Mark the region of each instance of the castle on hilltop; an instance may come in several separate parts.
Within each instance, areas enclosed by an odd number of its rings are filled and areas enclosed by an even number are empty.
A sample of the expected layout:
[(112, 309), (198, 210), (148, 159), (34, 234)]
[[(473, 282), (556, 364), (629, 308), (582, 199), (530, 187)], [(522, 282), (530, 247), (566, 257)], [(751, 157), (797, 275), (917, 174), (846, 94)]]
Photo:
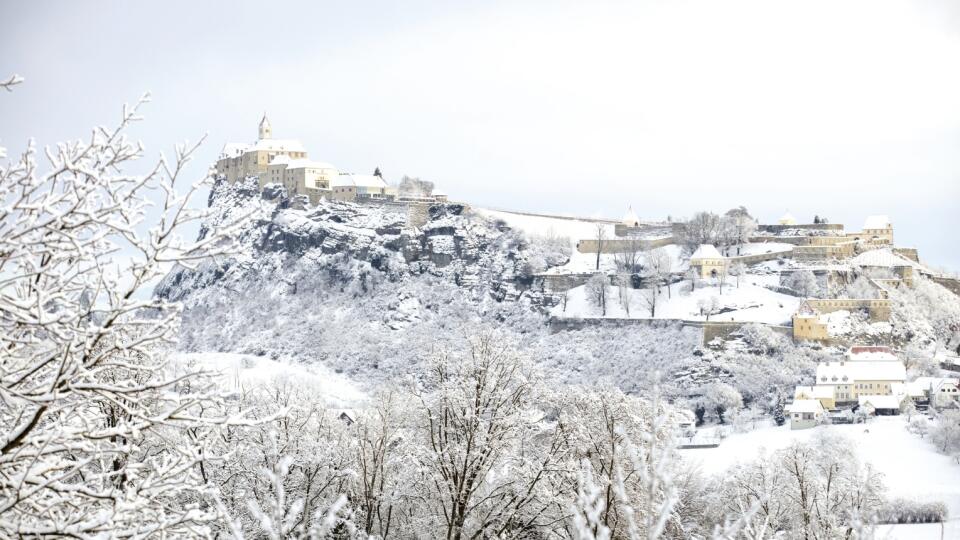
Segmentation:
[(310, 160), (301, 142), (295, 139), (274, 139), (270, 120), (264, 114), (258, 126), (258, 140), (254, 143), (226, 143), (216, 163), (216, 174), (231, 183), (249, 177), (257, 177), (261, 191), (268, 184), (282, 184), (290, 197), (300, 195), (308, 197), (311, 204), (316, 204), (323, 198), (330, 200), (352, 201), (445, 202), (447, 197), (438, 191), (427, 194), (418, 193), (414, 195), (398, 193), (398, 189), (387, 184), (378, 170), (372, 175), (344, 173), (331, 164)]

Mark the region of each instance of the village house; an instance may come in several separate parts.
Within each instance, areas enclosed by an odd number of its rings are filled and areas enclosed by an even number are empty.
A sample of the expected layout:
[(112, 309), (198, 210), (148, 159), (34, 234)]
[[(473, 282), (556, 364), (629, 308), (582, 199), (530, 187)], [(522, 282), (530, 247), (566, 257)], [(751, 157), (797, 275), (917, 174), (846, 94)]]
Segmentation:
[(919, 377), (916, 379), (906, 384), (906, 394), (916, 402), (925, 402), (935, 407), (941, 408), (953, 402), (960, 400), (960, 379), (951, 377)]
[(792, 403), (784, 407), (784, 411), (789, 414), (791, 430), (812, 428), (820, 424), (823, 420), (825, 412), (823, 407), (820, 401), (816, 399), (795, 399)]
[(396, 198), (396, 189), (388, 186), (382, 177), (376, 175), (342, 174), (331, 180), (332, 198), (336, 200), (349, 201), (368, 199), (390, 200)]
[(719, 277), (726, 272), (728, 261), (713, 245), (707, 244), (702, 244), (698, 248), (691, 256), (689, 264), (690, 268), (697, 272), (698, 276), (703, 279)]

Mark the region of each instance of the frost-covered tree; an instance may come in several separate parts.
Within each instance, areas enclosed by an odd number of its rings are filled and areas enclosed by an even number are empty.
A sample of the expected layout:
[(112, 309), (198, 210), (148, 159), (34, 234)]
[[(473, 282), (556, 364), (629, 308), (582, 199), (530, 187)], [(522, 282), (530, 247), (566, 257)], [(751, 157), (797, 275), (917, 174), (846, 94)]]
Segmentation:
[(430, 511), (422, 525), (430, 536), (442, 536), (447, 538), (521, 536), (549, 523), (561, 486), (555, 482), (550, 473), (567, 452), (559, 438), (564, 434), (560, 425), (543, 422), (542, 413), (537, 411), (541, 388), (528, 364), (503, 336), (488, 332), (466, 339), (460, 349), (441, 352), (414, 392), (417, 405), (414, 411), (417, 437), (426, 443), (416, 459), (425, 478), (423, 495)]
[(643, 265), (643, 244), (641, 240), (636, 238), (628, 238), (617, 251), (614, 255), (614, 260), (618, 271), (630, 274), (635, 274), (641, 272)]
[(756, 231), (758, 227), (756, 220), (752, 217), (744, 206), (741, 206), (730, 210), (724, 215), (722, 228), (726, 230), (729, 240), (729, 244), (742, 245), (748, 243), (751, 237)]
[(608, 287), (608, 280), (606, 275), (601, 273), (596, 273), (585, 283), (585, 292), (589, 300), (593, 302), (600, 311), (602, 316), (606, 315)]
[(670, 279), (673, 269), (673, 260), (668, 251), (661, 247), (657, 247), (649, 251), (646, 256), (646, 262), (645, 275), (649, 280), (651, 285), (659, 291), (661, 284), (665, 284), (668, 292), (668, 299), (671, 295), (670, 290)]
[(740, 282), (742, 277), (747, 274), (747, 268), (745, 264), (741, 261), (737, 261), (732, 263), (730, 267), (729, 274), (735, 277), (736, 281), (736, 287), (739, 288)]
[(192, 373), (173, 375), (167, 354), (178, 333), (178, 306), (146, 295), (149, 285), (173, 264), (190, 265), (230, 249), (226, 229), (211, 230), (195, 243), (180, 238), (183, 227), (206, 214), (190, 208), (191, 197), (206, 183), (205, 179), (182, 188), (182, 172), (197, 146), (177, 146), (173, 160), (163, 157), (141, 175), (126, 171), (131, 168), (144, 170), (138, 162), (144, 148), (127, 137), (146, 96), (133, 107), (125, 107), (115, 128), (97, 127), (87, 139), (62, 143), (39, 151), (33, 143), (15, 160), (0, 162), (0, 405), (0, 537), (142, 537), (202, 534), (216, 513), (209, 503), (203, 464), (216, 456), (209, 448), (218, 426), (228, 422), (224, 417), (201, 417), (202, 408), (220, 401), (205, 377)]
[(743, 399), (739, 391), (731, 385), (721, 382), (717, 382), (707, 387), (704, 392), (702, 398), (702, 402), (707, 410), (715, 412), (718, 421), (722, 424), (726, 422), (726, 416), (739, 410), (743, 405)]
[(841, 293), (841, 298), (862, 299), (875, 299), (880, 297), (880, 292), (874, 284), (870, 283), (869, 279), (863, 276), (859, 276), (851, 283), (847, 285)]
[(800, 296), (808, 298), (816, 298), (822, 295), (822, 290), (813, 272), (807, 268), (790, 273), (784, 280), (783, 285), (788, 288), (797, 292)]
[(770, 455), (761, 455), (753, 462), (736, 466), (718, 481), (713, 491), (715, 508), (708, 508), (708, 512), (720, 511), (720, 515), (742, 512), (748, 508), (756, 508), (744, 528), (749, 538), (785, 537), (794, 538), (869, 538), (870, 524), (874, 522), (883, 505), (883, 477), (868, 465), (861, 464), (849, 451), (849, 442), (835, 436), (820, 434), (813, 442), (797, 442)]
[(618, 295), (620, 304), (628, 317), (630, 316), (631, 298), (631, 293), (630, 295), (632, 280), (629, 274), (618, 274), (615, 279), (618, 290)]
[(721, 232), (721, 219), (718, 215), (708, 212), (698, 212), (692, 218), (685, 222), (679, 232), (678, 238), (688, 253), (692, 253), (699, 246), (703, 244), (710, 244), (715, 245), (719, 243), (719, 239)]

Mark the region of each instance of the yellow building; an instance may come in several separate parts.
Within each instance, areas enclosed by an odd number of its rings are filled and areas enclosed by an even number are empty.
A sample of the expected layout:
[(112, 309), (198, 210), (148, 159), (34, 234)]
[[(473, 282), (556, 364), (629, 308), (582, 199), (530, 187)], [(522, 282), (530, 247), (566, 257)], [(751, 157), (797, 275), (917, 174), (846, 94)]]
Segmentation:
[(886, 244), (893, 244), (893, 226), (888, 216), (884, 215), (875, 215), (868, 217), (865, 221), (862, 232), (865, 240), (870, 240), (879, 241)]
[(810, 305), (808, 301), (803, 301), (792, 319), (794, 339), (798, 341), (806, 340), (813, 341), (825, 341), (829, 340), (828, 324), (820, 318), (820, 312)]
[(689, 266), (697, 272), (702, 279), (719, 277), (726, 273), (728, 262), (713, 245), (707, 244), (702, 244), (691, 256)]

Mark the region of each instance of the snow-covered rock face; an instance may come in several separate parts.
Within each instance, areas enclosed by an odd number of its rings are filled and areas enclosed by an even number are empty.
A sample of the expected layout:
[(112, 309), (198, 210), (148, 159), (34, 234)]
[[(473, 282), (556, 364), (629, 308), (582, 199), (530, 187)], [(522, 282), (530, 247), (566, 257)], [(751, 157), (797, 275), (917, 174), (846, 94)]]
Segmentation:
[(485, 291), (498, 300), (519, 298), (529, 282), (529, 266), (525, 243), (520, 235), (471, 213), (461, 205), (451, 204), (431, 206), (426, 224), (418, 228), (409, 227), (406, 207), (356, 204), (336, 201), (322, 201), (316, 206), (297, 210), (280, 185), (268, 185), (261, 194), (253, 177), (235, 184), (219, 183), (212, 192), (209, 202), (215, 213), (202, 228), (201, 235), (209, 228), (241, 220), (245, 223), (238, 237), (240, 249), (234, 258), (220, 264), (209, 264), (195, 271), (180, 268), (170, 273), (156, 289), (156, 295), (173, 300), (187, 300), (195, 290), (222, 281), (234, 281), (253, 272), (277, 282), (284, 281), (283, 268), (312, 261), (321, 269), (345, 282), (361, 277), (335, 270), (325, 259), (348, 260), (380, 272), (379, 279), (396, 281), (406, 276), (428, 273), (458, 285), (470, 287), (474, 297), (480, 299)]
[[(302, 208), (278, 185), (269, 185), (261, 192), (254, 177), (234, 184), (220, 183), (214, 189), (209, 200), (212, 213), (201, 229), (201, 237), (211, 228), (241, 222), (235, 255), (229, 259), (202, 263), (197, 269), (176, 268), (155, 289), (156, 296), (184, 303), (183, 341), (187, 350), (208, 350), (212, 345), (240, 352), (272, 354), (280, 347), (272, 341), (294, 329), (301, 333), (329, 331), (332, 319), (340, 318), (358, 328), (375, 325), (369, 332), (400, 329), (454, 307), (474, 315), (492, 310), (490, 306), (505, 302), (523, 307), (539, 301), (539, 296), (528, 289), (532, 272), (542, 265), (542, 253), (530, 247), (521, 235), (456, 203), (430, 206), (424, 225), (411, 227), (406, 207), (329, 201)], [(262, 352), (235, 345), (255, 332), (261, 332)]]

